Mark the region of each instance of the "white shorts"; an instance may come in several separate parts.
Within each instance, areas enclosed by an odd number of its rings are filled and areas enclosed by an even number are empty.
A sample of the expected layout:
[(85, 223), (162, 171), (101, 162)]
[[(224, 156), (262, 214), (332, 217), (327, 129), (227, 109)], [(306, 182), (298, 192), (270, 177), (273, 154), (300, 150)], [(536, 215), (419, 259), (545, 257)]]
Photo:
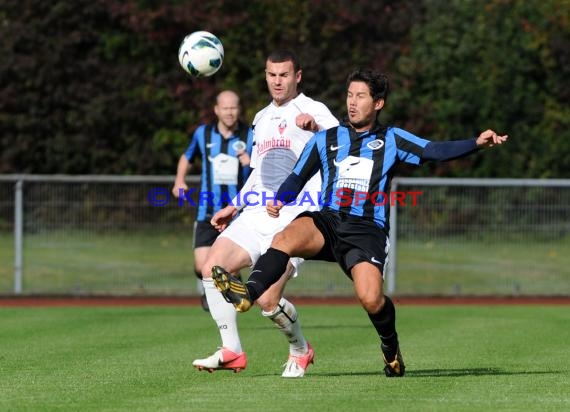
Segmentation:
[[(220, 233), (219, 237), (224, 237), (229, 239), (247, 251), (253, 264), (254, 265), (262, 254), (265, 253), (270, 246), (274, 235), (284, 229), (297, 215), (282, 212), (278, 218), (274, 218), (269, 216), (264, 208), (256, 208), (250, 209), (246, 208), (224, 231)], [(291, 277), (297, 276), (299, 267), (305, 259), (295, 257), (290, 260), (296, 270)]]

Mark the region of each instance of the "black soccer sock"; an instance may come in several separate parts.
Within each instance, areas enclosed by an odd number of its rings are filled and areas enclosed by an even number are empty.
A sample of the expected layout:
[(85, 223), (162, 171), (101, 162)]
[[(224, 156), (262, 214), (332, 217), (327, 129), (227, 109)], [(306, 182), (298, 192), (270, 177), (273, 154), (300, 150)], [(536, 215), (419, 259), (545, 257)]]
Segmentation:
[(368, 315), (378, 334), (383, 344), (392, 349), (397, 350), (398, 342), (398, 337), (395, 325), (396, 318), (394, 305), (391, 299), (387, 296), (385, 296), (385, 303), (382, 309), (377, 314), (368, 314)]
[(270, 248), (262, 255), (261, 255), (254, 267), (245, 285), (252, 301), (256, 300), (272, 285), (277, 282), (285, 271), (290, 258), (290, 256), (286, 253), (277, 249)]

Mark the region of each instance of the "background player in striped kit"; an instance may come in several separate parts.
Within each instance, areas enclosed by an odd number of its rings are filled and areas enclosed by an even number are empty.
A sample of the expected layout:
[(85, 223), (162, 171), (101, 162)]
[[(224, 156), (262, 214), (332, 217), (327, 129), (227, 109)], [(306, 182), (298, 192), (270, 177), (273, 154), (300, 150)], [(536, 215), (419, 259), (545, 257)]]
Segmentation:
[(268, 215), (276, 217), (288, 209), (292, 194), (299, 193), (305, 182), (320, 170), (322, 174), (322, 198), (327, 205), (320, 211), (302, 213), (274, 238), (268, 251), (259, 258), (246, 284), (234, 278), (222, 268), (216, 268), (214, 279), (217, 288), (240, 311), (244, 311), (276, 281), (292, 256), (318, 260), (336, 261), (354, 284), (356, 294), (380, 338), (386, 376), (404, 376), (405, 366), (400, 351), (395, 322), (395, 308), (391, 299), (383, 294), (383, 275), (388, 249), (388, 225), (389, 203), (385, 202), (384, 194), (388, 194), (394, 167), (401, 162), (417, 165), (429, 160), (445, 161), (468, 155), (480, 148), (491, 147), (505, 142), (507, 138), (489, 129), (472, 139), (443, 142), (431, 142), (399, 128), (382, 126), (376, 119), (385, 104), (388, 94), (388, 80), (384, 74), (368, 69), (354, 71), (347, 79), (347, 99), (348, 121), (335, 128), (316, 134), (306, 146), (291, 174), (279, 188), (276, 202), (267, 206)]
[[(252, 172), (242, 191), (274, 196), (274, 192), (290, 173), (299, 156), (314, 132), (338, 125), (337, 121), (324, 104), (307, 97), (297, 89), (302, 77), (302, 71), (296, 55), (288, 50), (277, 50), (269, 55), (266, 61), (266, 81), (272, 100), (270, 104), (256, 114), (252, 126), (252, 132), (254, 136), (254, 147), (251, 164)], [(239, 211), (237, 207), (229, 206), (216, 214), (211, 222), (220, 230), (224, 230), (213, 245), (203, 269), (204, 278), (203, 282), (211, 314), (217, 325), (222, 339), (222, 347), (209, 357), (195, 360), (193, 364), (196, 368), (212, 371), (218, 369), (231, 369), (238, 371), (246, 367), (247, 361), (239, 336), (235, 309), (216, 289), (207, 273), (215, 265), (223, 265), (233, 272), (252, 265), (269, 246), (274, 235), (281, 230), (300, 212), (308, 209), (311, 205), (292, 207), (278, 219), (268, 218), (262, 198), (257, 204), (246, 205), (238, 217), (229, 224)], [(293, 304), (283, 297), (283, 290), (289, 277), (295, 274), (299, 259), (293, 262), (287, 260), (282, 268), (279, 281), (263, 295), (259, 301), (263, 315), (269, 318), (289, 340), (289, 355), (282, 376), (288, 378), (303, 377), (309, 364), (313, 361), (314, 352), (302, 333), (297, 312)], [(321, 179), (317, 175), (305, 186), (304, 190), (313, 192), (315, 200)]]
[(200, 156), (202, 169), (200, 191), (204, 193), (214, 193), (213, 202), (199, 202), (194, 228), (193, 245), (194, 253), (195, 273), (198, 279), (197, 283), (203, 309), (208, 311), (208, 304), (203, 290), (201, 269), (205, 261), (207, 254), (219, 233), (209, 222), (214, 213), (226, 206), (228, 202), (221, 201), (223, 196), (228, 199), (232, 199), (236, 195), (248, 176), (250, 170), (249, 166), (251, 150), (251, 142), (248, 143), (248, 127), (240, 119), (241, 108), (239, 96), (231, 90), (224, 90), (217, 95), (214, 111), (218, 121), (208, 124), (202, 124), (194, 132), (188, 147), (179, 159), (176, 176), (172, 192), (175, 197), (181, 197), (189, 189), (184, 179)]

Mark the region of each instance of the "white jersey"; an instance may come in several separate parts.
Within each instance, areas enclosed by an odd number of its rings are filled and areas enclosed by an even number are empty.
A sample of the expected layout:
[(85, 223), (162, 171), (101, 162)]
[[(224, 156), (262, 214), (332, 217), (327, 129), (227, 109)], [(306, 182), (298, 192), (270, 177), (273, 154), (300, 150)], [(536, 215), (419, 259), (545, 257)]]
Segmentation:
[[(277, 106), (273, 102), (256, 114), (252, 125), (254, 146), (250, 165), (253, 169), (252, 173), (255, 179), (251, 190), (257, 194), (265, 193), (267, 197), (271, 197), (290, 174), (306, 144), (314, 133), (297, 127), (295, 120), (299, 114), (306, 113), (313, 116), (321, 131), (339, 125), (338, 121), (324, 104), (308, 97), (301, 93), (297, 97), (283, 105)], [(295, 215), (309, 209), (318, 210), (318, 192), (321, 186), (320, 174), (317, 174), (308, 182), (300, 195), (296, 206), (286, 206), (281, 211)], [(310, 193), (310, 197), (317, 207), (311, 207), (310, 202), (306, 198), (299, 204), (305, 193)], [(266, 203), (259, 198), (257, 207), (265, 208)]]
[[(271, 103), (256, 115), (253, 123), (254, 143), (250, 165), (254, 168), (245, 185), (250, 193), (260, 196), (252, 203), (248, 202), (242, 213), (219, 235), (229, 239), (247, 251), (253, 264), (269, 247), (274, 235), (285, 227), (300, 213), (307, 210), (318, 210), (318, 192), (321, 186), (320, 174), (315, 175), (306, 185), (295, 206), (286, 206), (281, 209), (278, 218), (270, 217), (266, 211), (267, 200), (274, 197), (274, 193), (291, 173), (296, 162), (309, 139), (313, 136), (313, 132), (302, 130), (296, 126), (296, 117), (302, 113), (311, 114), (321, 130), (337, 126), (338, 122), (325, 105), (301, 94), (281, 107)], [(314, 202), (313, 206), (309, 201), (298, 202), (307, 191)], [(290, 260), (296, 269), (302, 261), (299, 257)], [(261, 196), (266, 196), (265, 201)]]

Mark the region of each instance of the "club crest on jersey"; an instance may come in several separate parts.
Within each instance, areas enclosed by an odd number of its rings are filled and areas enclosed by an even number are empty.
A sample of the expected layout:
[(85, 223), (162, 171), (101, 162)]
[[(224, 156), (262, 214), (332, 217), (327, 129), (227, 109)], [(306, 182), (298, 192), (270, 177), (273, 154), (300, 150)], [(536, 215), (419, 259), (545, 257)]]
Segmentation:
[(286, 119), (283, 119), (278, 126), (279, 133), (281, 136), (284, 132), (287, 126), (287, 124)]
[(371, 149), (372, 150), (377, 150), (381, 149), (384, 145), (384, 142), (381, 140), (377, 139), (367, 143), (367, 147)]

